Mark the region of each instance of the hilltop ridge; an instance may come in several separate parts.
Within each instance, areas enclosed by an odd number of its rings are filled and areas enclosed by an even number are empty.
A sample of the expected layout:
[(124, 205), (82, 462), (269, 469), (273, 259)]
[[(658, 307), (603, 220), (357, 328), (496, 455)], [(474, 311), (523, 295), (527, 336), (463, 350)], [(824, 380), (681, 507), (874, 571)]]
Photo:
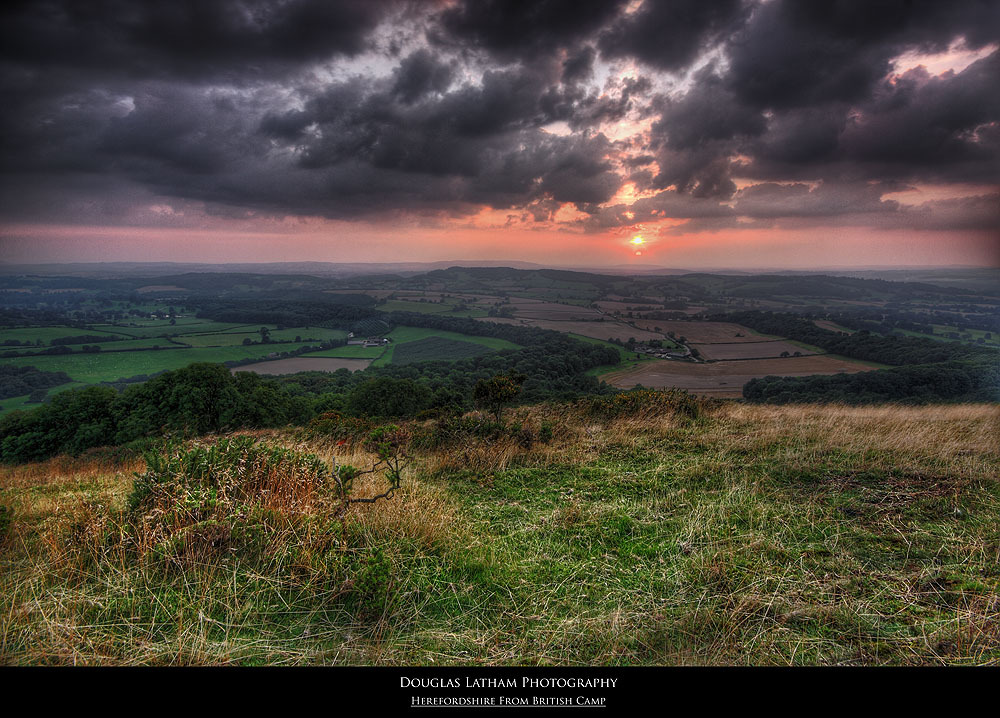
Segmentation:
[[(500, 425), (483, 416), (400, 423), (406, 456), (400, 488), (391, 497), (341, 513), (335, 489), (321, 480), (331, 460), (363, 469), (371, 463), (370, 423), (331, 416), (303, 430), (258, 431), (158, 449), (151, 464), (122, 449), (0, 469), (5, 521), (2, 558), (0, 650), (4, 663), (568, 665), (791, 664), (909, 665), (990, 664), (1000, 660), (1000, 578), (996, 526), (1000, 521), (1000, 455), (994, 441), (1000, 422), (996, 405), (900, 407), (758, 406), (687, 399), (680, 393), (638, 392), (588, 400), (507, 410)], [(378, 473), (356, 479), (352, 496), (374, 496), (387, 487)], [(267, 482), (248, 494), (239, 488), (246, 480)]]

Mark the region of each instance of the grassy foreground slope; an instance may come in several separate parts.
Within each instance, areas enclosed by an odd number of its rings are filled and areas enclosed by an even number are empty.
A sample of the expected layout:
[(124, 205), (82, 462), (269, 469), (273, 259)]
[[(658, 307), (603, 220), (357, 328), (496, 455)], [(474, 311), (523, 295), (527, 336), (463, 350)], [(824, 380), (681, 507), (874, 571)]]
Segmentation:
[[(125, 504), (142, 461), (112, 451), (0, 469), (0, 494), (8, 524), (0, 553), (0, 663), (503, 664), (997, 664), (1000, 660), (1000, 421), (997, 405), (890, 407), (703, 405), (696, 419), (635, 401), (619, 412), (608, 398), (599, 412), (589, 405), (523, 408), (508, 414), (505, 430), (476, 421), (410, 425), (413, 458), (393, 499), (351, 507), (342, 521), (303, 460), (267, 448), (256, 469), (211, 493), (193, 485), (175, 495), (162, 488), (157, 504)], [(255, 434), (261, 442), (364, 466), (366, 450), (333, 434)], [(360, 477), (355, 492), (363, 497), (381, 489)], [(271, 481), (267, 491), (234, 488), (251, 481)]]

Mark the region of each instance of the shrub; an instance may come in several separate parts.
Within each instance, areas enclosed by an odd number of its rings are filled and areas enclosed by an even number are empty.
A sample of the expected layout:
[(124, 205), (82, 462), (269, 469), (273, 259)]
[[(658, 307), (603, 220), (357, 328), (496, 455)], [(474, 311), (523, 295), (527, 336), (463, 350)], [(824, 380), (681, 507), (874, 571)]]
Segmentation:
[(196, 446), (185, 450), (175, 444), (168, 444), (166, 451), (145, 453), (147, 471), (137, 476), (127, 502), (127, 511), (134, 513), (157, 513), (177, 524), (214, 518), (239, 505), (264, 501), (270, 505), (296, 506), (321, 486), (330, 470), (315, 454), (302, 454), (283, 447), (256, 443), (250, 436), (222, 440), (208, 447)]
[(415, 447), (426, 450), (438, 450), (451, 448), (473, 442), (484, 442), (495, 441), (507, 433), (505, 426), (488, 418), (477, 416), (452, 417), (443, 418), (424, 428), (416, 431), (413, 437), (413, 443)]
[[(367, 537), (350, 528), (356, 523), (347, 512), (350, 505), (388, 499), (399, 487), (405, 459), (406, 433), (391, 425), (371, 432), (365, 443), (378, 457), (370, 468), (361, 470), (345, 465), (331, 467), (318, 456), (241, 437), (222, 439), (209, 446), (184, 447), (176, 443), (146, 455), (147, 471), (137, 475), (118, 530), (110, 533), (110, 540), (145, 566), (167, 573), (194, 570), (210, 576), (209, 566), (234, 561), (286, 586), (318, 585), (331, 598), (353, 594), (364, 603), (371, 603), (387, 583), (391, 564), (381, 556), (365, 557), (372, 550)], [(388, 490), (374, 497), (356, 498), (350, 494), (355, 476), (381, 472), (388, 484)]]
[(311, 438), (326, 437), (346, 443), (352, 443), (360, 440), (367, 436), (375, 427), (374, 423), (366, 419), (346, 416), (338, 412), (327, 412), (311, 420), (305, 429), (305, 436)]
[(486, 409), (494, 414), (496, 422), (500, 423), (502, 419), (502, 411), (503, 407), (513, 401), (518, 395), (527, 377), (522, 374), (513, 373), (511, 374), (498, 374), (489, 379), (482, 379), (477, 382), (474, 389), (474, 399), (476, 404)]

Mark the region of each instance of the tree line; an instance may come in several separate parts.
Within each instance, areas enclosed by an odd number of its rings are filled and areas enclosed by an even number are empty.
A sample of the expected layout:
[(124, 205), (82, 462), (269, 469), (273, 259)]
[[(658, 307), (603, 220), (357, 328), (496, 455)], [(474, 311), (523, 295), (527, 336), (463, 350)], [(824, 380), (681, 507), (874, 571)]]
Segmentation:
[(716, 317), (712, 319), (741, 323), (763, 333), (783, 336), (810, 344), (842, 356), (890, 365), (892, 369), (828, 376), (789, 377), (769, 376), (752, 380), (743, 387), (743, 395), (748, 401), (777, 403), (831, 401), (850, 403), (902, 402), (915, 403), (942, 401), (1000, 401), (1000, 353), (990, 348), (958, 343), (939, 342), (931, 339), (880, 335), (864, 330), (851, 334), (822, 329), (809, 320), (793, 315), (762, 312), (739, 312)]
[(401, 418), (456, 413), (473, 407), (477, 384), (499, 375), (526, 377), (516, 400), (521, 403), (571, 399), (588, 394), (612, 392), (611, 388), (585, 373), (595, 366), (619, 363), (619, 352), (612, 347), (585, 343), (555, 332), (525, 327), (504, 327), (476, 322), (469, 328), (461, 318), (437, 318), (425, 315), (406, 315), (407, 323), (424, 322), (478, 330), (482, 334), (498, 333), (524, 347), (451, 362), (440, 361), (374, 368), (361, 372), (309, 372), (296, 375), (266, 378), (250, 372), (232, 372), (225, 365), (201, 363), (156, 375), (142, 383), (123, 385), (120, 391), (110, 386), (95, 386), (58, 393), (39, 408), (12, 412), (0, 419), (0, 459), (7, 464), (39, 460), (61, 453), (77, 454), (97, 446), (129, 444), (168, 434), (191, 436), (232, 430), (302, 425), (321, 413), (336, 411), (359, 417)]

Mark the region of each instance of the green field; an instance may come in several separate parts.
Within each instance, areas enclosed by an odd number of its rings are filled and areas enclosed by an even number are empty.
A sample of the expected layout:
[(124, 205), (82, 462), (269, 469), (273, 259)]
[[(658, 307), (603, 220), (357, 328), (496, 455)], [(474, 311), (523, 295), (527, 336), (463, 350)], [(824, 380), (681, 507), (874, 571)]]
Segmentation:
[(401, 300), (389, 300), (385, 304), (377, 306), (376, 310), (387, 312), (399, 311), (429, 314), (445, 314), (458, 317), (480, 317), (489, 315), (487, 311), (477, 308), (470, 308), (459, 311), (454, 311), (458, 303), (450, 303), (424, 302)]
[[(205, 334), (186, 334), (176, 338), (177, 340), (196, 347), (233, 346), (241, 345), (246, 338), (258, 343), (261, 338), (258, 327), (252, 329), (248, 328), (241, 328), (228, 331)], [(344, 339), (348, 333), (340, 330), (316, 327), (285, 329), (279, 330), (273, 325), (264, 325), (270, 330), (269, 337), (272, 342), (294, 341), (297, 336), (302, 343), (318, 343), (329, 340)]]
[[(31, 409), (40, 405), (37, 403), (28, 403), (28, 399), (29, 395), (0, 400), (0, 416), (9, 412), (21, 409)], [(86, 384), (76, 382), (69, 383), (50, 388), (47, 393), (50, 395), (70, 389), (83, 388)]]
[(233, 329), (243, 328), (247, 331), (256, 331), (260, 325), (251, 325), (232, 323), (227, 323), (196, 319), (189, 322), (179, 318), (176, 325), (170, 325), (167, 320), (161, 320), (151, 323), (134, 326), (108, 325), (96, 325), (101, 329), (116, 333), (137, 337), (157, 337), (165, 334), (182, 336), (188, 334), (220, 332)]
[[(59, 326), (16, 328), (12, 329), (6, 328), (0, 329), (0, 344), (6, 340), (28, 341), (33, 342), (40, 338), (47, 347), (52, 339), (71, 336), (90, 335), (100, 335), (104, 334), (124, 337), (128, 335), (123, 331), (117, 331), (106, 327), (81, 329), (77, 327)], [(18, 347), (7, 347), (16, 350)]]
[(398, 311), (432, 314), (448, 313), (456, 306), (450, 303), (424, 302), (401, 300), (388, 300), (386, 303), (377, 307), (378, 310), (387, 312)]
[[(368, 349), (361, 347), (340, 347), (311, 354), (307, 356), (343, 357), (348, 358), (374, 358), (372, 366), (386, 366), (392, 363), (397, 363), (394, 358), (397, 347), (430, 338), (437, 338), (463, 344), (472, 344), (484, 347), (488, 350), (497, 351), (520, 348), (517, 344), (502, 339), (461, 334), (442, 330), (416, 327), (400, 326), (386, 335), (393, 342), (384, 348), (380, 347)], [(453, 346), (458, 355), (441, 350), (427, 353), (427, 360), (455, 360), (484, 353), (463, 350)], [(416, 360), (409, 358), (410, 353), (403, 363), (411, 363)]]
[(416, 327), (400, 326), (395, 329), (386, 336), (391, 339), (394, 344), (400, 344), (433, 336), (479, 344), (498, 351), (508, 349), (519, 349), (518, 345), (503, 339), (488, 337), (469, 335), (442, 330)]
[(475, 336), (440, 330), (414, 327), (401, 326), (395, 329), (387, 335), (393, 342), (373, 363), (372, 366), (386, 366), (395, 362), (394, 356), (396, 348), (409, 342), (414, 342), (433, 337), (452, 340), (456, 342), (463, 342), (477, 344), (496, 351), (521, 348), (519, 346), (503, 339)]
[(44, 371), (64, 371), (77, 381), (87, 383), (95, 383), (162, 371), (181, 368), (193, 362), (222, 362), (253, 358), (262, 358), (275, 351), (287, 351), (297, 348), (302, 344), (279, 344), (195, 349), (185, 348), (127, 352), (76, 353), (64, 355), (42, 356), (0, 359), (0, 363), (18, 366), (33, 366)]
[[(278, 330), (275, 325), (266, 325), (273, 340), (288, 340), (300, 335), (304, 341), (299, 343), (241, 344), (246, 337), (259, 342), (259, 325), (234, 324), (196, 320), (184, 325), (169, 326), (164, 322), (148, 328), (128, 327), (121, 330), (138, 334), (146, 330), (147, 337), (100, 343), (103, 351), (96, 353), (83, 353), (80, 345), (69, 345), (70, 354), (0, 358), (0, 362), (18, 366), (32, 366), (44, 371), (64, 371), (73, 379), (73, 383), (51, 389), (50, 394), (85, 385), (181, 368), (195, 362), (222, 362), (253, 358), (264, 358), (271, 353), (288, 351), (325, 340), (346, 338), (344, 330), (315, 327), (295, 328)], [(341, 346), (312, 353), (305, 356), (374, 359), (373, 365), (383, 366), (393, 362), (396, 346), (431, 339), (437, 340), (405, 353), (403, 363), (433, 360), (456, 360), (494, 351), (520, 348), (507, 340), (473, 336), (439, 330), (400, 326), (387, 335), (394, 342), (384, 347)], [(61, 336), (105, 333), (98, 330), (63, 327), (42, 327), (37, 329), (10, 330), (22, 341), (40, 338), (44, 341)], [(19, 408), (30, 408), (24, 395), (0, 402), (0, 414)], [(191, 346), (178, 346), (155, 334), (169, 328), (174, 340)], [(9, 347), (16, 351), (31, 351), (28, 347)], [(163, 348), (151, 350), (155, 345)]]
[[(621, 363), (613, 365), (605, 365), (592, 368), (586, 371), (586, 375), (598, 377), (612, 371), (616, 371), (633, 367), (642, 362), (653, 359), (647, 355), (629, 351), (626, 348), (610, 342), (572, 333), (568, 335), (577, 340), (592, 344), (611, 347), (617, 350), (621, 358)], [(663, 339), (667, 343), (674, 344), (667, 338)]]
[[(935, 332), (933, 335), (920, 332), (916, 332), (907, 330), (895, 330), (906, 336), (935, 339), (935, 340), (948, 342), (957, 341), (968, 343), (973, 343), (980, 338), (983, 338), (985, 346), (1000, 347), (1000, 333), (994, 332), (987, 332), (983, 330), (967, 329), (960, 329), (956, 327), (940, 325), (931, 325)], [(947, 333), (957, 333), (960, 335), (967, 334), (971, 335), (972, 340), (959, 338), (957, 339), (946, 336)], [(986, 334), (990, 334), (990, 338), (986, 338)]]
[[(123, 337), (117, 341), (92, 342), (64, 345), (73, 353), (82, 353), (82, 346), (99, 346), (102, 352), (118, 352), (152, 348), (153, 346), (166, 347), (174, 346), (166, 338), (154, 338), (132, 339)], [(23, 354), (43, 352), (52, 347), (6, 347), (1, 351), (16, 351)], [(43, 354), (42, 356), (52, 356)]]

